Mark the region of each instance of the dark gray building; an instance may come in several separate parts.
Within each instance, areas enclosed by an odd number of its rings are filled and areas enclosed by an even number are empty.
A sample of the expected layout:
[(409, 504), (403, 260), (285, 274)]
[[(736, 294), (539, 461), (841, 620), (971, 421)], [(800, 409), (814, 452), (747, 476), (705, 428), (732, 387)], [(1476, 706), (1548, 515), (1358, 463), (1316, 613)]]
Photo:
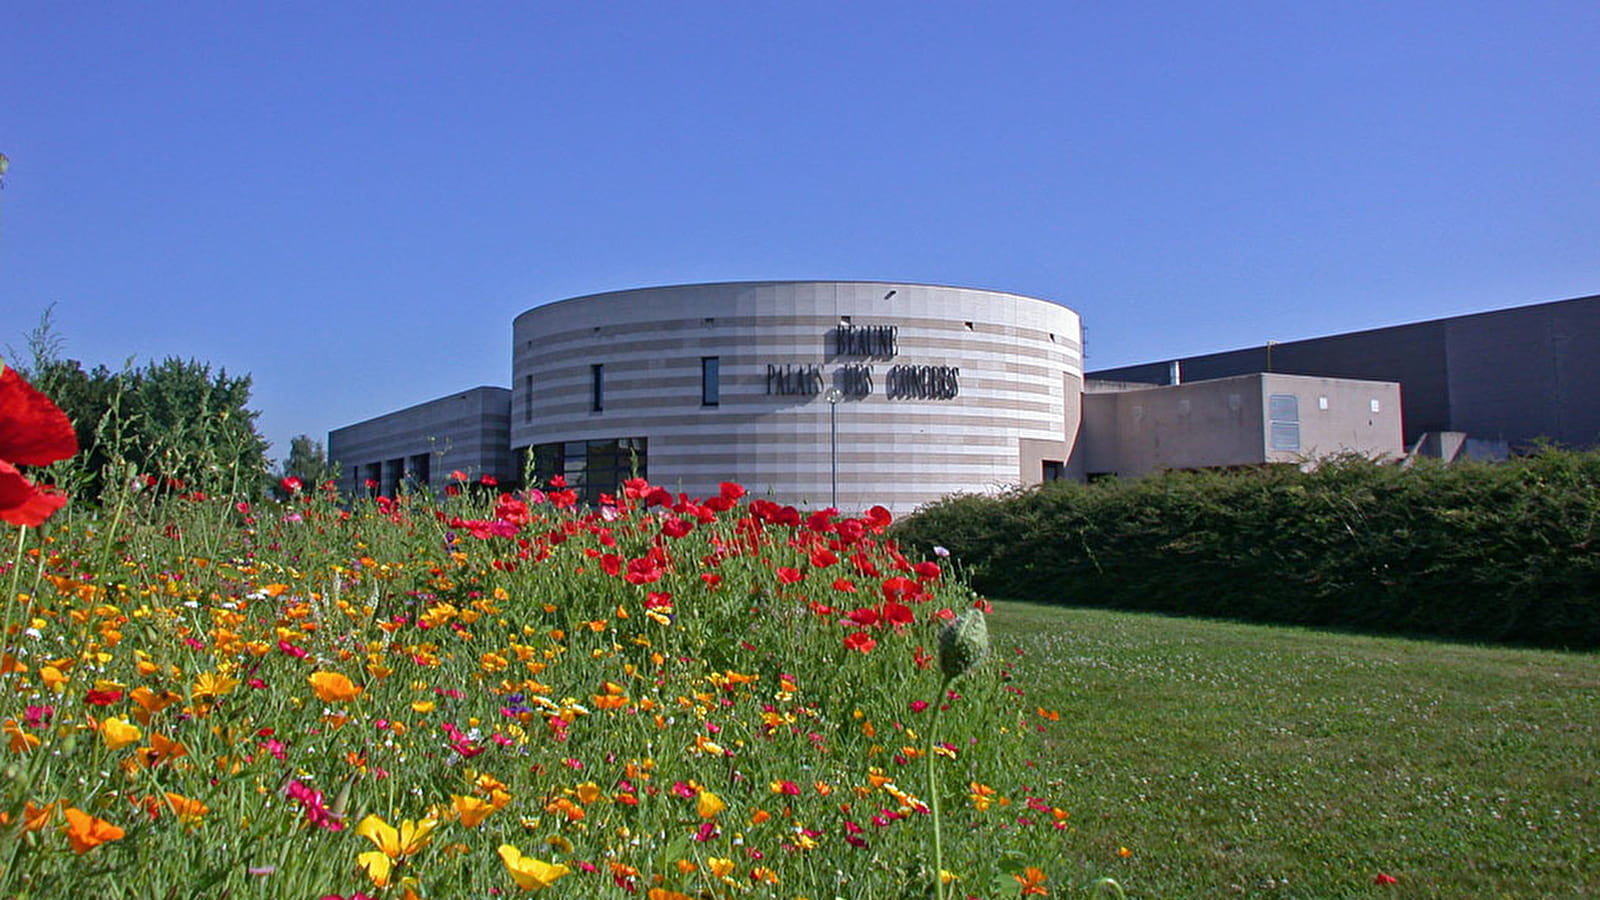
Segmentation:
[(1260, 372), (1400, 382), (1404, 437), (1408, 447), (1446, 432), (1462, 434), (1481, 450), (1497, 444), (1515, 449), (1545, 438), (1567, 447), (1600, 446), (1600, 295), (1369, 330), (1089, 372), (1089, 381), (1158, 384), (1207, 380)]
[(454, 470), (476, 479), (485, 474), (503, 478), (514, 471), (510, 446), (510, 390), (501, 387), (483, 386), (455, 393), (329, 432), (328, 457), (341, 465), (340, 488), (353, 496), (372, 491), (391, 497), (401, 488), (443, 487)]

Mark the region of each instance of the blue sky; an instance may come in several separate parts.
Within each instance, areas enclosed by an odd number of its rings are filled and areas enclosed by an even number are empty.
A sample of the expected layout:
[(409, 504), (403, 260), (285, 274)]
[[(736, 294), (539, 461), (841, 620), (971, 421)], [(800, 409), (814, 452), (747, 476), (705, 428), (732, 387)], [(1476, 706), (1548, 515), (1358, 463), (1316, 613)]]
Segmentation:
[(478, 384), (509, 384), (510, 319), (527, 308), (566, 296), (661, 283), (802, 278), (875, 279), (989, 287), (1058, 300), (1084, 315), (1091, 369), (1600, 292), (1600, 4), (1589, 2), (1269, 3), (315, 3), (46, 3), (7, 3), (0, 35), (0, 149), (12, 162), (0, 203), (0, 345), (17, 347), (51, 302), (70, 357), (115, 366), (179, 355), (252, 376), (261, 429), (281, 455), (290, 440)]

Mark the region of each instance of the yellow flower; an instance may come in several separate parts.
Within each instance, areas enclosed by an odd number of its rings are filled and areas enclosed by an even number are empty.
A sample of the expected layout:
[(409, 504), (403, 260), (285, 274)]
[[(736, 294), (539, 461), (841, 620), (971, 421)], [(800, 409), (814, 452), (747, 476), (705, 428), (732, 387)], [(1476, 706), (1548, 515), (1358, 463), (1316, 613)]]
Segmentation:
[(725, 878), (731, 875), (735, 868), (735, 863), (730, 859), (726, 858), (710, 857), (706, 862), (708, 868), (711, 874), (718, 878)]
[(491, 802), (473, 796), (452, 795), (453, 806), (463, 826), (470, 828), (476, 827), (490, 814), (498, 808)]
[(709, 820), (714, 818), (719, 814), (727, 809), (727, 804), (711, 791), (707, 790), (701, 790), (697, 799), (697, 813), (700, 818)]
[(499, 847), (498, 852), (509, 873), (519, 888), (526, 891), (537, 891), (549, 886), (557, 879), (571, 872), (566, 865), (546, 863), (533, 857), (526, 857), (514, 846), (507, 844)]
[(199, 676), (191, 690), (191, 694), (194, 699), (202, 702), (220, 697), (230, 692), (240, 684), (240, 680), (220, 673), (207, 672)]
[(68, 679), (61, 669), (53, 665), (46, 665), (40, 669), (39, 675), (44, 684), (52, 690), (59, 692), (64, 689)]
[(351, 700), (359, 696), (363, 689), (355, 685), (345, 674), (334, 672), (316, 672), (311, 675), (308, 680), (319, 699), (331, 703)]
[(118, 750), (141, 739), (142, 733), (139, 728), (118, 717), (111, 717), (102, 721), (100, 727), (101, 735), (107, 747), (112, 750)]
[(577, 786), (576, 791), (576, 795), (579, 802), (584, 805), (591, 805), (599, 800), (603, 795), (601, 788), (593, 782), (586, 782)]
[(368, 815), (356, 826), (355, 833), (371, 840), (378, 849), (391, 859), (395, 859), (411, 855), (426, 846), (431, 840), (432, 833), (439, 823), (436, 819), (428, 818), (420, 821), (404, 820), (398, 830), (376, 815)]
[(394, 862), (405, 859), (427, 845), (439, 821), (430, 818), (415, 822), (405, 819), (398, 831), (376, 815), (368, 815), (355, 828), (355, 834), (368, 838), (379, 849), (358, 855), (358, 865), (365, 870), (375, 885), (385, 888), (389, 883)]

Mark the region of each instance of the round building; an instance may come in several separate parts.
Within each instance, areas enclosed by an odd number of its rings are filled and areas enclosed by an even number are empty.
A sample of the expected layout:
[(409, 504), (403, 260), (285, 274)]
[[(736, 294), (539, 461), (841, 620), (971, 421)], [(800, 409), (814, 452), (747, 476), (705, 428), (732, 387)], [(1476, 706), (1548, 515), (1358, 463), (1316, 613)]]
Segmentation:
[(982, 491), (1074, 475), (1074, 450), (1081, 423), (1082, 371), (1081, 325), (1077, 313), (1053, 302), (998, 291), (901, 283), (809, 281), (683, 285), (610, 292), (553, 302), (523, 312), (514, 322), (509, 444), (544, 482), (557, 474), (592, 499), (634, 474), (693, 497), (715, 494), (721, 481), (737, 481), (753, 494), (814, 509), (832, 505), (851, 513), (878, 503), (900, 514), (955, 491)]

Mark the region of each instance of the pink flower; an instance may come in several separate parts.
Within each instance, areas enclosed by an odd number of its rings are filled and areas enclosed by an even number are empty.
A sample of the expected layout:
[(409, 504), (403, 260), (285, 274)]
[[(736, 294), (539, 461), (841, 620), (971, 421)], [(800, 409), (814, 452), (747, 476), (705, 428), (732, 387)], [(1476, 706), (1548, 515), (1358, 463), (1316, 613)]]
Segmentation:
[(308, 822), (314, 826), (333, 831), (341, 831), (344, 827), (341, 816), (336, 815), (326, 807), (322, 792), (313, 790), (297, 780), (291, 781), (286, 791), (289, 798), (303, 805)]

